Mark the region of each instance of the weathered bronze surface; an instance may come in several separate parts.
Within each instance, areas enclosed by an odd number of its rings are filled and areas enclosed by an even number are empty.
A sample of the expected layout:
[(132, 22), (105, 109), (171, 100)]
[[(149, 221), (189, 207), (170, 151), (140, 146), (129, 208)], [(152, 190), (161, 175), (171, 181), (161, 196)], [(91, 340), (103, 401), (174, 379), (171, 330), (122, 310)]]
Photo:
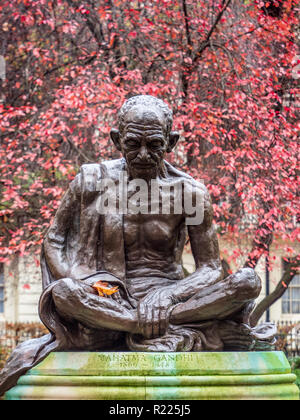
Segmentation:
[[(39, 307), (40, 318), (50, 331), (49, 335), (22, 344), (13, 352), (0, 377), (0, 395), (13, 386), (21, 375), (40, 362), (52, 351), (70, 351), (74, 350), (95, 351), (108, 350), (121, 351), (176, 352), (238, 350), (242, 351), (271, 349), (275, 332), (272, 325), (266, 324), (252, 329), (249, 324), (249, 317), (253, 309), (254, 302), (261, 290), (261, 282), (255, 271), (247, 267), (224, 279), (220, 260), (218, 243), (212, 221), (213, 215), (211, 200), (205, 186), (184, 173), (180, 172), (164, 160), (166, 153), (171, 152), (179, 138), (179, 134), (172, 131), (172, 113), (163, 102), (150, 96), (137, 96), (127, 101), (121, 109), (119, 116), (119, 128), (111, 130), (111, 138), (117, 148), (124, 155), (122, 159), (83, 166), (66, 193), (53, 223), (45, 237), (42, 254), (43, 291)], [(136, 191), (131, 191), (130, 182), (138, 179), (149, 185), (153, 179), (162, 191), (158, 199), (164, 202), (170, 198), (171, 206), (168, 214), (130, 211), (101, 213), (99, 209), (99, 199), (104, 194), (99, 189), (99, 182), (105, 178), (119, 184), (121, 172), (127, 175), (128, 201)], [(200, 196), (202, 222), (186, 226), (187, 213), (174, 211), (175, 202), (172, 187), (178, 183), (184, 184), (184, 192), (195, 203)], [(181, 263), (182, 253), (188, 235), (196, 265), (196, 271), (188, 277), (184, 276)], [(108, 296), (99, 297), (92, 285), (100, 280), (106, 282), (109, 287), (118, 286), (118, 292)], [(117, 195), (117, 208), (121, 207), (123, 197)], [(106, 198), (112, 196), (113, 188), (105, 190)]]

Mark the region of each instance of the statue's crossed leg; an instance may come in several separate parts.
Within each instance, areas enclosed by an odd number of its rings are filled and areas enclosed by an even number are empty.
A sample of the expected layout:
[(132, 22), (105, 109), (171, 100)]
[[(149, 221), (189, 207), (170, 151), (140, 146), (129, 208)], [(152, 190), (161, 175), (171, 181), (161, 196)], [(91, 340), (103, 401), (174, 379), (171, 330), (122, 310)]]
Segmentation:
[[(52, 294), (56, 308), (60, 316), (67, 320), (75, 320), (92, 329), (104, 329), (127, 332), (133, 334), (141, 334), (137, 309), (131, 306), (127, 300), (118, 293), (109, 297), (99, 297), (91, 286), (91, 278), (87, 282), (74, 280), (67, 278), (58, 281), (53, 289)], [(206, 285), (186, 302), (177, 303), (174, 308), (170, 308), (170, 324), (181, 325), (209, 320), (219, 320), (230, 319), (242, 311), (245, 306), (259, 295), (261, 288), (261, 283), (259, 278), (251, 268), (243, 269), (219, 282), (214, 284)]]

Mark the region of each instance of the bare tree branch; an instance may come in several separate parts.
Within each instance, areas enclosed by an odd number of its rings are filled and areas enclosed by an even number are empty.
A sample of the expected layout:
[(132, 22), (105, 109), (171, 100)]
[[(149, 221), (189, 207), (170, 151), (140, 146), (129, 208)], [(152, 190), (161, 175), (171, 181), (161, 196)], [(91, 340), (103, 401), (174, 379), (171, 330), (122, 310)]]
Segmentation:
[(300, 263), (299, 257), (295, 257), (288, 263), (284, 273), (282, 277), (274, 291), (269, 295), (264, 298), (257, 306), (254, 310), (252, 314), (250, 319), (250, 323), (252, 327), (256, 326), (258, 322), (266, 310), (278, 300), (283, 296), (297, 271), (299, 268), (299, 261)]
[[(101, 48), (107, 49), (107, 43), (106, 43), (101, 23), (97, 15), (92, 7), (93, 6), (87, 6), (88, 10), (89, 10), (89, 14), (85, 15), (86, 24), (96, 41)], [(67, 2), (70, 6), (75, 7), (80, 7), (82, 4), (82, 2), (73, 0), (67, 0)]]
[(257, 235), (254, 238), (251, 251), (248, 256), (247, 260), (244, 267), (249, 267), (254, 268), (257, 264), (262, 255), (267, 252), (273, 240), (273, 233), (267, 225), (263, 223), (259, 226)]
[(204, 51), (210, 44), (210, 40), (216, 28), (224, 14), (230, 5), (232, 1), (233, 0), (227, 0), (227, 1), (223, 8), (219, 13), (215, 20), (215, 21), (212, 26), (206, 37), (206, 38), (202, 43), (199, 50), (197, 51), (195, 56), (193, 60), (193, 66), (195, 66), (196, 65), (198, 60), (201, 56)]
[(182, 0), (182, 9), (183, 9), (185, 25), (186, 35), (188, 46), (188, 53), (190, 56), (192, 52), (193, 42), (191, 38), (190, 30), (189, 25), (189, 18), (187, 9), (186, 0)]
[(68, 142), (73, 148), (77, 153), (79, 155), (83, 158), (85, 162), (93, 163), (95, 161), (91, 159), (85, 155), (83, 151), (76, 146), (71, 140), (68, 136), (67, 139)]

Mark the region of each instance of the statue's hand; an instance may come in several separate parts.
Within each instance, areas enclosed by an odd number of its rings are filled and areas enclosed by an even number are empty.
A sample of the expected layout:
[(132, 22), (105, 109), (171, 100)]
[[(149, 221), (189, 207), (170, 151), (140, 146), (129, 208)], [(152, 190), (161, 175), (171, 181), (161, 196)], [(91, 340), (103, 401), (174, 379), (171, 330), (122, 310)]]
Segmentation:
[[(89, 278), (84, 280), (84, 284), (88, 287), (87, 291), (98, 296), (99, 296), (97, 291), (93, 286), (99, 281), (106, 283), (108, 288), (111, 288), (116, 286), (115, 282), (114, 284), (115, 277), (111, 275), (108, 273), (101, 273)], [(117, 292), (110, 295), (105, 295), (105, 299), (113, 300), (124, 306), (124, 299), (122, 299), (121, 294), (119, 289)], [(102, 305), (103, 303), (105, 301), (102, 301)]]
[(139, 328), (142, 335), (147, 338), (154, 338), (162, 336), (166, 333), (169, 323), (169, 316), (171, 307), (173, 303), (173, 299), (169, 288), (163, 288), (150, 293), (143, 299), (139, 302), (137, 310), (138, 310), (138, 316)]

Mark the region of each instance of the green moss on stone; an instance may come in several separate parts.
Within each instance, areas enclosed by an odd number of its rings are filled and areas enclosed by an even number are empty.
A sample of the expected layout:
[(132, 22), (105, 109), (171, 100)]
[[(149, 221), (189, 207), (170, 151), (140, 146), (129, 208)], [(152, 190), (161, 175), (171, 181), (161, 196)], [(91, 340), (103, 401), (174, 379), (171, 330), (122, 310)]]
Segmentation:
[(6, 399), (51, 399), (146, 400), (185, 400), (199, 399), (210, 400), (227, 399), (232, 400), (243, 399), (299, 399), (299, 390), (295, 384), (296, 376), (291, 374), (291, 367), (282, 352), (233, 353), (96, 353), (66, 352), (64, 353), (52, 353), (40, 364), (29, 372), (19, 380), (18, 385), (6, 394)]

